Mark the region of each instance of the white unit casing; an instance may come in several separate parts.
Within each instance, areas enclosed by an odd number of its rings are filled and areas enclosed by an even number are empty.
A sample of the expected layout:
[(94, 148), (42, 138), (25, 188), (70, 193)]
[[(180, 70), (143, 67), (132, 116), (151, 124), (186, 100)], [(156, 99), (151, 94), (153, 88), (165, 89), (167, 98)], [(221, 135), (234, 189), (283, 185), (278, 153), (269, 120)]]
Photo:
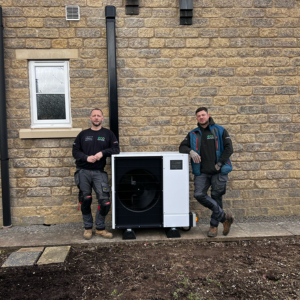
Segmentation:
[[(143, 158), (144, 160), (156, 158), (161, 158), (162, 160), (161, 167), (162, 177), (162, 227), (168, 228), (179, 227), (186, 227), (190, 226), (189, 199), (189, 162), (188, 155), (177, 152), (124, 152), (117, 155), (112, 155), (111, 161), (112, 171), (112, 229), (119, 228), (116, 216), (116, 200), (117, 186), (116, 177), (118, 170), (116, 167), (116, 161), (119, 160), (126, 159), (126, 163), (130, 166), (131, 162)], [(143, 227), (143, 219), (141, 219), (140, 226), (134, 226), (137, 227)], [(128, 228), (130, 228), (131, 221), (129, 217), (128, 224)], [(132, 215), (134, 218), (134, 212), (130, 212)], [(147, 214), (147, 210), (142, 214)], [(151, 212), (149, 209), (149, 215)]]

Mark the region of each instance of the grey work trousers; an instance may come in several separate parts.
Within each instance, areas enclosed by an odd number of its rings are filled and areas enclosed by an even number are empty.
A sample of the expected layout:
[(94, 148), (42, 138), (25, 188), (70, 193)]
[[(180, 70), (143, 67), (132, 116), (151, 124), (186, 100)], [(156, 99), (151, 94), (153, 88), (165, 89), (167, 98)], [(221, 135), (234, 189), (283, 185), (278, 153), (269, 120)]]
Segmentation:
[(82, 192), (83, 194), (83, 202), (81, 206), (83, 221), (85, 229), (93, 229), (93, 218), (90, 207), (92, 202), (91, 197), (87, 198), (86, 196), (91, 196), (92, 192), (92, 188), (95, 191), (98, 202), (98, 208), (96, 213), (96, 217), (95, 224), (97, 230), (105, 230), (105, 217), (100, 214), (99, 206), (103, 200), (107, 200), (110, 196), (109, 194), (110, 188), (108, 184), (108, 177), (106, 172), (98, 170), (93, 170), (77, 169), (75, 176), (75, 182)]
[[(209, 208), (212, 212), (211, 218), (210, 225), (214, 227), (218, 227), (219, 222), (225, 222), (225, 213), (223, 209), (222, 197), (226, 192), (226, 184), (228, 180), (228, 175), (222, 175), (220, 173), (213, 175), (202, 174), (199, 176), (195, 176), (194, 181), (195, 187), (194, 196), (200, 204), (201, 204), (205, 207)], [(206, 193), (211, 185), (211, 197)]]

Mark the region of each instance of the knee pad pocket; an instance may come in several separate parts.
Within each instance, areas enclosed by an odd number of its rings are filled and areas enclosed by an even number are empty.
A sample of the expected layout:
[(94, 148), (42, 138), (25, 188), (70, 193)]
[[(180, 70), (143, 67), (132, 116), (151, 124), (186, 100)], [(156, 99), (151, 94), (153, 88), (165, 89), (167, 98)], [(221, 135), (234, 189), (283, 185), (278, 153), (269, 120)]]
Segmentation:
[(89, 196), (84, 196), (83, 199), (81, 206), (82, 215), (83, 214), (89, 214), (91, 213), (91, 209), (92, 197), (91, 195), (87, 195)]

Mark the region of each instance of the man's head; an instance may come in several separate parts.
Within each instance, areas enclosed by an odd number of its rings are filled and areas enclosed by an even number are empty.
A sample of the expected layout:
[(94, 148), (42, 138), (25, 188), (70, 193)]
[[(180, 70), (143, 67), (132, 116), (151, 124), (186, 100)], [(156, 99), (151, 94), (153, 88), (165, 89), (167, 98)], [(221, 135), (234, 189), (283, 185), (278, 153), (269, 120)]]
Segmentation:
[(209, 119), (210, 115), (208, 113), (208, 109), (205, 107), (199, 107), (195, 112), (198, 123), (203, 127), (207, 127), (209, 123)]
[(102, 110), (98, 108), (95, 108), (91, 111), (90, 116), (90, 120), (93, 126), (94, 127), (99, 128), (100, 125), (100, 128), (104, 119)]

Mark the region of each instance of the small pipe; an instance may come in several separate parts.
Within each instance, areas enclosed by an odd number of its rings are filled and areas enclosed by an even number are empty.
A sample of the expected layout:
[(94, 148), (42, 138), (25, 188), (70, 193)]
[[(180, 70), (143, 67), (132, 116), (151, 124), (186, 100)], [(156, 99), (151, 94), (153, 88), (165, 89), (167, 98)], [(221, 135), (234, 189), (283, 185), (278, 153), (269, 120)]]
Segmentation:
[(5, 84), (4, 56), (3, 35), (4, 28), (2, 18), (2, 8), (0, 5), (0, 144), (1, 166), (1, 174), (2, 196), (3, 220), (3, 228), (8, 228), (12, 226), (11, 219), (10, 199), (9, 180), (9, 162), (8, 151), (7, 128), (6, 101)]

